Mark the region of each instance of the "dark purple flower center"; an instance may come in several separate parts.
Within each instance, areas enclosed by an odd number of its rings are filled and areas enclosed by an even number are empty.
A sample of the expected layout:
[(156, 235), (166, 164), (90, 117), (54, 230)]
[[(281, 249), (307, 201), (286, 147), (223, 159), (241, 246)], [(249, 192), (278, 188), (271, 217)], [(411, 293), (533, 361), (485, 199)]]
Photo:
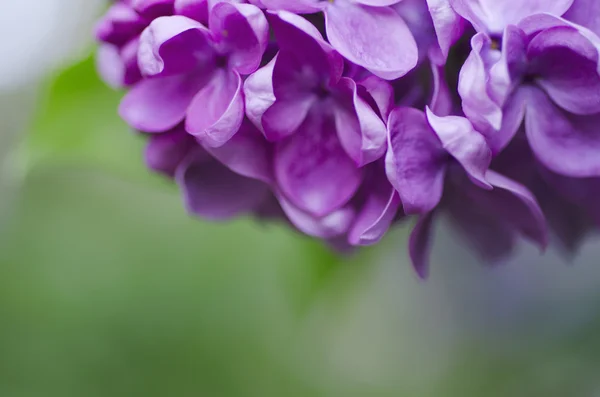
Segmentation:
[(223, 69), (227, 67), (228, 63), (228, 56), (224, 55), (217, 55), (215, 59), (215, 64), (216, 68)]
[(491, 49), (496, 50), (501, 50), (502, 46), (502, 36), (498, 35), (493, 35), (490, 37), (491, 41), (490, 45)]

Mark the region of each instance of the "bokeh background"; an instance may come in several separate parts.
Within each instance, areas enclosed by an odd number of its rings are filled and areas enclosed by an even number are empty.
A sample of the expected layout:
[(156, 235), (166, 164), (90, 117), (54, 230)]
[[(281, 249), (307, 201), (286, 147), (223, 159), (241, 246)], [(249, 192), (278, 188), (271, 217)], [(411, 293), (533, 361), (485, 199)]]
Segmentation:
[(247, 218), (218, 225), (186, 216), (175, 187), (143, 169), (142, 141), (119, 120), (115, 112), (121, 94), (105, 87), (95, 74), (90, 26), (105, 5), (102, 0), (39, 0), (34, 7), (22, 0), (0, 1), (0, 237), (0, 397), (212, 396), (217, 397), (346, 396), (472, 397), (600, 396), (600, 243), (592, 236), (575, 259), (551, 251), (544, 257), (525, 244), (512, 261), (493, 268), (482, 267), (442, 224), (437, 232), (431, 279), (419, 282), (409, 267), (405, 248), (407, 229), (394, 230), (380, 246), (342, 258), (322, 246), (279, 225), (261, 224)]

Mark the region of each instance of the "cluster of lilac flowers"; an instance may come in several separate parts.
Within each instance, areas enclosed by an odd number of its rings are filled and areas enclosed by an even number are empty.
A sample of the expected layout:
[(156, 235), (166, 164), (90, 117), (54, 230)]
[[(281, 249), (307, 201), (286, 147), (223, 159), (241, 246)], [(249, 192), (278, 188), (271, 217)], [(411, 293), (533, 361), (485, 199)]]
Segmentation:
[(506, 256), (522, 236), (544, 249), (550, 238), (567, 251), (574, 251), (582, 238), (600, 222), (600, 98), (600, 0), (122, 0), (114, 3), (97, 26), (99, 72), (110, 85), (129, 89), (118, 109), (123, 120), (147, 137), (146, 162), (151, 169), (173, 178), (180, 187), (188, 211), (207, 219), (221, 220), (245, 214), (285, 221), (303, 233), (319, 238), (341, 249), (378, 243), (390, 227), (413, 216), (416, 220), (409, 241), (410, 256), (418, 275), (426, 277), (433, 221), (443, 215), (483, 259), (494, 262)]

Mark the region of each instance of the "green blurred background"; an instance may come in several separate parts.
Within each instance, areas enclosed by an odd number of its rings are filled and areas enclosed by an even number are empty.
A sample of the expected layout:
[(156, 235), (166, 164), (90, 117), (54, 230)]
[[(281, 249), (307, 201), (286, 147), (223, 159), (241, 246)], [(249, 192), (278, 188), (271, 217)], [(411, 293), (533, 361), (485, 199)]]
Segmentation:
[(212, 396), (216, 397), (281, 396), (458, 396), (600, 396), (600, 336), (598, 251), (593, 240), (586, 248), (590, 258), (568, 268), (558, 256), (542, 260), (527, 246), (515, 262), (496, 269), (481, 269), (459, 244), (438, 231), (432, 279), (424, 283), (414, 278), (405, 253), (406, 230), (394, 230), (381, 245), (348, 257), (338, 257), (323, 246), (280, 225), (260, 224), (248, 218), (220, 224), (193, 219), (185, 214), (176, 190), (169, 182), (144, 170), (141, 138), (128, 131), (115, 113), (121, 93), (109, 90), (97, 79), (91, 56), (44, 81), (34, 117), (10, 151), (4, 170), (0, 258), (0, 397)]

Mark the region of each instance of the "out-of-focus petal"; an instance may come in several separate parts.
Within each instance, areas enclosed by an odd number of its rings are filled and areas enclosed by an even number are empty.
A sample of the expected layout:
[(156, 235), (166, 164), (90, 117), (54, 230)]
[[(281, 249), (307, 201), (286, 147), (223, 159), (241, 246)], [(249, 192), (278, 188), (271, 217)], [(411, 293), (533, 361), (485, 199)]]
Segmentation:
[(536, 82), (541, 86), (557, 105), (570, 112), (577, 114), (592, 114), (600, 112), (600, 75), (597, 71), (599, 59), (597, 49), (576, 29), (566, 26), (547, 29), (535, 36), (528, 46), (527, 53), (531, 63), (531, 73), (537, 77)]
[(166, 131), (174, 127), (182, 121), (193, 98), (209, 79), (210, 75), (191, 74), (193, 75), (178, 75), (167, 77), (145, 79), (133, 87), (122, 100), (119, 109), (119, 114), (132, 128), (147, 132), (161, 132)]
[(205, 154), (191, 153), (178, 168), (176, 174), (176, 180), (182, 191), (186, 207), (190, 213), (212, 220), (225, 220), (250, 211), (259, 206), (262, 201), (268, 197), (269, 191), (268, 186), (263, 182), (240, 175)]
[(205, 25), (209, 24), (208, 23), (208, 0), (174, 0), (174, 13), (177, 15), (182, 15), (195, 20)]
[(549, 169), (559, 174), (575, 177), (591, 177), (600, 176), (600, 123), (600, 114), (581, 116), (570, 114), (561, 109), (551, 102), (549, 98), (540, 89), (530, 89), (531, 98), (528, 102), (525, 119), (526, 131), (529, 143), (537, 158)]
[(170, 15), (173, 13), (173, 6), (174, 0), (131, 0), (132, 7), (139, 13), (146, 18), (151, 19), (156, 18), (161, 16)]
[(281, 194), (278, 194), (279, 202), (283, 210), (292, 224), (302, 232), (313, 237), (329, 239), (343, 235), (347, 232), (355, 216), (355, 210), (350, 206), (345, 206), (322, 217), (317, 217), (301, 210)]
[(181, 126), (171, 131), (165, 133), (150, 135), (145, 151), (145, 159), (147, 167), (154, 171), (159, 172), (171, 177), (174, 177), (176, 170), (190, 152), (197, 144), (193, 138)]
[(434, 217), (434, 213), (430, 212), (419, 217), (409, 237), (409, 254), (413, 267), (420, 278), (425, 280), (428, 276), (429, 270), (429, 261), (432, 239), (432, 229)]
[(205, 149), (215, 158), (230, 169), (240, 175), (260, 180), (266, 183), (271, 184), (273, 180), (272, 163), (272, 149), (270, 144), (266, 141), (262, 135), (247, 119), (242, 125), (237, 133), (227, 142), (219, 147), (212, 147), (206, 146)]

